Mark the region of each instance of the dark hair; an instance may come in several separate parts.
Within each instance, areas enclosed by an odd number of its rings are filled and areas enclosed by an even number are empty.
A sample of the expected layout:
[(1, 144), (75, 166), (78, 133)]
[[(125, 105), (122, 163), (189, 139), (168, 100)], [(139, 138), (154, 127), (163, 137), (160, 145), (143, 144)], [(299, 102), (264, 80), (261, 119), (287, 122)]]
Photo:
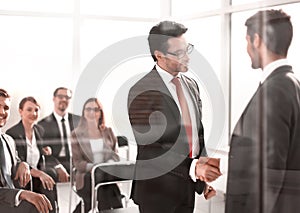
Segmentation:
[(292, 40), (293, 34), (293, 28), (292, 24), (290, 20), (290, 16), (288, 15), (280, 9), (281, 10), (272, 10), (260, 11), (246, 20), (245, 24), (247, 27), (247, 33), (250, 37), (252, 43), (254, 39), (254, 34), (257, 33), (262, 39), (266, 45), (268, 49), (278, 55), (287, 56), (289, 46)]
[(100, 102), (97, 98), (88, 98), (90, 99), (86, 100), (83, 106), (82, 111), (82, 115), (79, 122), (78, 127), (80, 129), (85, 129), (86, 127), (86, 118), (84, 117), (84, 113), (86, 105), (91, 102), (95, 102), (101, 110), (101, 114), (100, 118), (98, 122), (98, 127), (99, 129), (105, 127), (105, 116), (104, 116), (102, 104)]
[(168, 47), (167, 41), (172, 37), (179, 37), (184, 34), (187, 30), (187, 29), (184, 25), (171, 21), (163, 21), (156, 25), (157, 26), (152, 27), (149, 33), (148, 40), (149, 45), (151, 54), (154, 61), (158, 61), (157, 60), (155, 56), (153, 51), (158, 50), (166, 54)]
[(10, 96), (7, 91), (1, 88), (0, 89), (0, 97), (9, 98), (10, 98)]
[(40, 109), (40, 106), (34, 97), (30, 96), (24, 98), (20, 101), (19, 105), (19, 109), (23, 109), (24, 106), (27, 101), (31, 102), (38, 106)]
[(69, 91), (72, 96), (72, 90), (69, 89), (65, 87), (58, 87), (58, 89), (57, 87), (53, 93), (54, 98), (57, 94), (59, 90), (65, 90)]

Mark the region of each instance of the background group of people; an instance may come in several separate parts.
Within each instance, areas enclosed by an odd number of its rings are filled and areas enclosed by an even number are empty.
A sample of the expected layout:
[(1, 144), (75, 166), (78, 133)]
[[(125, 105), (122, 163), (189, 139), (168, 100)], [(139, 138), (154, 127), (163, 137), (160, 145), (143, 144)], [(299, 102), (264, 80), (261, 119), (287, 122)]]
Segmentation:
[[(84, 200), (86, 212), (88, 212), (91, 205), (90, 176), (88, 172), (91, 171), (93, 164), (104, 162), (111, 160), (115, 161), (119, 160), (116, 150), (117, 140), (111, 128), (106, 127), (102, 106), (98, 99), (94, 98), (88, 99), (83, 107), (82, 116), (75, 115), (66, 111), (73, 92), (67, 88), (59, 87), (54, 91), (53, 96), (54, 109), (52, 113), (39, 121), (40, 106), (35, 98), (30, 96), (22, 99), (19, 104), (19, 112), (21, 119), (19, 122), (7, 130), (5, 134), (1, 132), (1, 142), (5, 155), (1, 153), (1, 158), (5, 156), (1, 162), (5, 167), (8, 165), (10, 169), (1, 170), (1, 176), (0, 201), (5, 198), (4, 205), (0, 207), (0, 211), (11, 212), (58, 212), (59, 208), (57, 200), (57, 195), (56, 182), (68, 182), (72, 169), (70, 166), (71, 146), (73, 149), (74, 164), (77, 170), (76, 175), (76, 181), (78, 193)], [(106, 209), (122, 207), (120, 191), (116, 184), (99, 188), (99, 196), (108, 198), (99, 200), (99, 209)], [(1, 108), (1, 128), (5, 125), (10, 113), (10, 104), (11, 96), (2, 88), (0, 92)], [(108, 174), (103, 174), (99, 171), (97, 174), (99, 181), (110, 178)], [(19, 183), (12, 181), (14, 175), (11, 171), (16, 171), (18, 175), (15, 179), (19, 179)], [(24, 192), (29, 193), (34, 199), (29, 196), (23, 196)], [(16, 190), (19, 186), (24, 190)], [(76, 207), (75, 212), (81, 209)], [(30, 175), (32, 176), (32, 182), (28, 183), (31, 180)], [(8, 160), (13, 158), (13, 162)], [(6, 197), (9, 193), (10, 197)]]
[[(128, 114), (137, 145), (137, 155), (131, 197), (138, 206), (141, 213), (190, 213), (194, 212), (195, 192), (209, 199), (217, 193), (209, 184), (221, 176), (220, 160), (207, 156), (204, 139), (204, 128), (202, 122), (202, 105), (199, 88), (195, 80), (183, 74), (188, 71), (189, 55), (193, 50), (193, 45), (188, 43), (183, 35), (188, 31), (184, 25), (171, 21), (163, 21), (151, 28), (148, 39), (151, 54), (156, 64), (153, 69), (132, 86), (128, 95)], [(258, 11), (246, 21), (247, 32), (246, 37), (248, 53), (254, 69), (262, 69), (263, 73), (260, 85), (244, 111), (233, 132), (230, 144), (229, 161), (225, 211), (229, 213), (240, 212), (262, 213), (293, 212), (299, 207), (300, 187), (299, 161), (300, 121), (300, 84), (286, 58), (293, 35), (293, 28), (289, 16), (281, 10)], [(111, 128), (106, 126), (102, 106), (98, 99), (90, 98), (84, 103), (81, 117), (66, 112), (72, 92), (66, 88), (59, 88), (53, 93), (54, 112), (39, 122), (40, 127), (35, 124), (38, 119), (39, 105), (33, 97), (26, 97), (20, 102), (19, 109), (21, 121), (1, 136), (2, 145), (0, 150), (2, 168), (1, 179), (0, 198), (6, 205), (0, 207), (18, 212), (21, 205), (37, 209), (42, 212), (55, 211), (56, 192), (55, 181), (68, 181), (70, 172), (70, 152), (73, 152), (73, 160), (76, 170), (76, 186), (79, 194), (84, 200), (86, 212), (90, 209), (91, 197), (89, 172), (95, 163), (114, 161), (118, 161), (117, 148), (117, 140)], [(100, 188), (99, 194), (106, 199), (99, 201), (98, 208), (102, 209), (122, 207), (120, 191), (116, 184)], [(0, 89), (0, 126), (4, 126), (9, 114), (10, 98), (6, 91)], [(13, 177), (24, 188), (30, 179), (30, 174), (33, 178), (33, 192), (14, 189), (16, 185), (12, 184), (8, 177)], [(113, 178), (99, 170), (96, 175), (97, 182)], [(12, 160), (6, 164), (7, 159), (9, 153)], [(15, 145), (20, 157), (15, 155)], [(74, 212), (79, 211), (78, 205)]]

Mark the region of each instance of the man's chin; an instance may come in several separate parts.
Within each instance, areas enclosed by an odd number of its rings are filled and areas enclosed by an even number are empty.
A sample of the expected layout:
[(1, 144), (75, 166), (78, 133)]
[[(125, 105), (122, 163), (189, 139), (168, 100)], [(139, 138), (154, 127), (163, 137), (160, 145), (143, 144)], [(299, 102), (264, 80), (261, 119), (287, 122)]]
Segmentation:
[(6, 123), (7, 122), (0, 121), (0, 128), (4, 126)]
[(67, 108), (66, 107), (62, 107), (58, 109), (62, 112), (65, 112)]
[(187, 67), (183, 67), (181, 70), (181, 72), (187, 72), (188, 71), (188, 67), (186, 66)]

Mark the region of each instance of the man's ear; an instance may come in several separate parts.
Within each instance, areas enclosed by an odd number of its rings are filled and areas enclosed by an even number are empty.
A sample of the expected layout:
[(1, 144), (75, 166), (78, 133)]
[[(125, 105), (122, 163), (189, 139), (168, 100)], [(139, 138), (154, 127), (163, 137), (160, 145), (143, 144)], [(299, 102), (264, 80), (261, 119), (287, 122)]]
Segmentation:
[(255, 48), (259, 48), (261, 44), (262, 40), (260, 36), (256, 33), (255, 32), (253, 41), (253, 45)]
[(164, 54), (160, 51), (159, 50), (155, 50), (154, 53), (154, 54), (157, 59), (158, 60), (162, 60), (164, 58)]

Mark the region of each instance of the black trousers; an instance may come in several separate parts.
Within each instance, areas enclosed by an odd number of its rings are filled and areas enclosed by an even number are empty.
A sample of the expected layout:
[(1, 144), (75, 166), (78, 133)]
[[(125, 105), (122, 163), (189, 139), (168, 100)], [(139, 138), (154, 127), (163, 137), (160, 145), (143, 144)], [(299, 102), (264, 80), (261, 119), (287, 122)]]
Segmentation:
[(69, 174), (70, 174), (70, 157), (57, 157), (57, 160), (62, 164)]
[[(57, 188), (56, 185), (54, 185), (53, 190), (44, 189), (42, 183), (39, 178), (32, 177), (33, 187), (33, 192), (44, 194), (49, 200), (52, 206), (53, 210), (54, 211), (50, 211), (50, 213), (54, 213), (56, 209), (58, 210), (57, 192)], [(43, 171), (53, 178), (55, 182), (57, 181), (56, 172), (54, 168), (47, 168)], [(30, 190), (30, 185), (29, 183), (26, 187), (27, 190)]]
[[(122, 198), (119, 187), (115, 184), (108, 184), (110, 185), (106, 185), (99, 187), (98, 192), (98, 207), (99, 211), (103, 210), (119, 208), (123, 208), (121, 199)], [(85, 175), (84, 182), (84, 187), (81, 189), (77, 191), (79, 196), (83, 198), (85, 206), (85, 212), (87, 213), (91, 208), (91, 175), (92, 174), (88, 173)], [(105, 182), (116, 180), (118, 180), (117, 178), (106, 173), (100, 170), (96, 170), (96, 183)], [(81, 208), (80, 203), (79, 203), (73, 213), (79, 213)]]
[(7, 213), (39, 213), (37, 209), (36, 209), (34, 205), (28, 202), (23, 200), (19, 205), (20, 206), (14, 207), (10, 206), (9, 204), (3, 203), (0, 204), (0, 212)]

